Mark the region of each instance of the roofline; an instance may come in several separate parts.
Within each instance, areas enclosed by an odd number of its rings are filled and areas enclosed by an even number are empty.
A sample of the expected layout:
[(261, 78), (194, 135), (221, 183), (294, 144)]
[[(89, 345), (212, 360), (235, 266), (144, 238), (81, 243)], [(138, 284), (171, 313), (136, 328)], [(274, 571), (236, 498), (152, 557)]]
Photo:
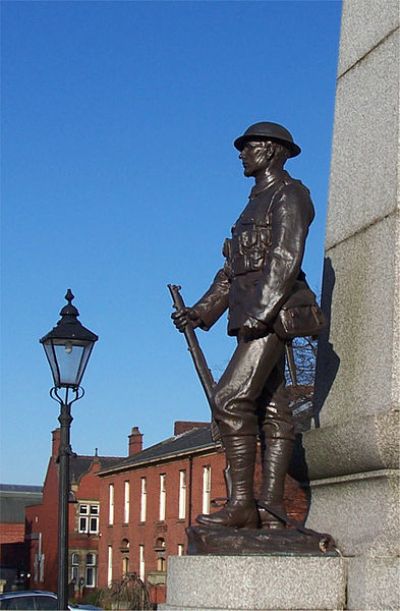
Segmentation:
[(195, 454), (200, 454), (204, 452), (217, 449), (223, 446), (217, 442), (213, 442), (205, 446), (196, 446), (189, 449), (162, 455), (157, 457), (145, 459), (134, 463), (113, 467), (101, 471), (96, 475), (101, 476), (119, 472), (137, 468), (146, 465), (160, 463), (173, 459), (177, 459), (181, 457), (188, 456)]
[(10, 484), (6, 484), (0, 483), (0, 491), (13, 492), (18, 492), (29, 493), (33, 492), (42, 491), (43, 487), (43, 485), (32, 485)]
[(35, 491), (30, 491), (10, 490), (1, 490), (0, 488), (0, 495), (13, 495), (13, 496), (17, 495), (22, 496), (43, 495), (43, 489)]

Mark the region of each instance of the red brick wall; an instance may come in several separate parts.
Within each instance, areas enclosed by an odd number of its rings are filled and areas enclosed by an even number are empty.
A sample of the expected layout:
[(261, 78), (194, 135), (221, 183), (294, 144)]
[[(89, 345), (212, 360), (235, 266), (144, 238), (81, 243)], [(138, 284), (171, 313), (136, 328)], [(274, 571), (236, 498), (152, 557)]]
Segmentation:
[(0, 544), (24, 542), (25, 528), (25, 523), (0, 523)]
[[(30, 587), (53, 591), (57, 591), (57, 581), (58, 569), (57, 565), (58, 543), (58, 467), (53, 456), (49, 462), (48, 469), (43, 491), (43, 504), (26, 508), (27, 534), (37, 534), (41, 533), (42, 551), (45, 557), (44, 566), (44, 581), (34, 581), (34, 565), (35, 555), (38, 551), (39, 543), (37, 539), (30, 540), (30, 570), (31, 576)], [(69, 549), (83, 551), (97, 551), (99, 539), (98, 535), (78, 533), (78, 503), (69, 503)], [(82, 476), (80, 480), (73, 488), (77, 501), (99, 501), (99, 479), (97, 475), (100, 465), (96, 458), (88, 472)]]
[(0, 566), (10, 568), (17, 570), (22, 570), (26, 572), (28, 567), (28, 548), (25, 542), (25, 523), (0, 523)]
[[(157, 553), (154, 549), (158, 538), (165, 539), (165, 555), (176, 555), (178, 551), (178, 544), (182, 544), (186, 551), (186, 540), (185, 529), (201, 511), (203, 466), (210, 465), (212, 470), (212, 497), (225, 495), (223, 479), (224, 455), (213, 453), (207, 455), (178, 459), (168, 462), (136, 469), (108, 476), (101, 476), (100, 497), (101, 509), (100, 527), (101, 535), (99, 547), (99, 587), (107, 587), (107, 575), (108, 545), (113, 547), (113, 580), (122, 579), (122, 560), (125, 553), (121, 551), (121, 541), (126, 538), (129, 542), (129, 571), (139, 573), (139, 545), (144, 545), (144, 555), (146, 576), (150, 572), (157, 571)], [(186, 519), (178, 520), (179, 470), (186, 470)], [(166, 520), (159, 522), (159, 491), (161, 474), (166, 474)], [(140, 522), (141, 477), (147, 477), (147, 514), (145, 523)], [(124, 498), (124, 481), (130, 481), (130, 515), (129, 524), (123, 524)], [(109, 487), (110, 483), (114, 484), (115, 513), (113, 526), (108, 525), (109, 505)], [(153, 592), (153, 602), (162, 602), (163, 598), (162, 592)], [(190, 471), (192, 475), (192, 486), (190, 486)]]
[(49, 463), (43, 490), (43, 500), (42, 504), (26, 508), (27, 534), (35, 536), (41, 534), (42, 552), (45, 556), (44, 565), (44, 582), (34, 581), (34, 565), (35, 553), (37, 553), (39, 544), (38, 539), (31, 540), (30, 545), (30, 571), (31, 576), (30, 587), (53, 591), (57, 591), (57, 567), (58, 499), (58, 477), (57, 472), (58, 468), (53, 457), (51, 457)]

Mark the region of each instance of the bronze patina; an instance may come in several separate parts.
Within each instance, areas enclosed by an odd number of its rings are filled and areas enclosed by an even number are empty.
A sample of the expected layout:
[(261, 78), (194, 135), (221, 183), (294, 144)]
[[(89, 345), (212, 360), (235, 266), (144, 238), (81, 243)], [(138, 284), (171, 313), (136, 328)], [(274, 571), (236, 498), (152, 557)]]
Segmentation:
[[(288, 130), (275, 123), (261, 122), (250, 126), (234, 143), (244, 168), (244, 175), (256, 179), (247, 204), (232, 228), (231, 237), (225, 240), (223, 247), (224, 265), (217, 273), (209, 289), (192, 307), (182, 307), (172, 315), (176, 327), (183, 333), (188, 326), (208, 330), (228, 310), (228, 334), (237, 338), (237, 347), (221, 378), (210, 389), (210, 401), (214, 420), (218, 427), (230, 468), (231, 492), (225, 506), (215, 513), (198, 515), (197, 521), (201, 526), (188, 533), (194, 550), (198, 553), (215, 552), (215, 545), (207, 548), (207, 533), (219, 528), (220, 535), (228, 529), (265, 531), (261, 539), (276, 539), (276, 531), (283, 531), (288, 523), (283, 502), (284, 483), (294, 445), (294, 428), (285, 382), (285, 346), (296, 335), (316, 335), (324, 323), (314, 295), (308, 286), (302, 265), (307, 234), (314, 217), (314, 210), (309, 191), (300, 181), (292, 178), (284, 168), (285, 162), (301, 152)], [(256, 499), (254, 493), (254, 470), (258, 435), (261, 441), (262, 455), (262, 482), (260, 498)], [(192, 543), (197, 538), (199, 544)]]

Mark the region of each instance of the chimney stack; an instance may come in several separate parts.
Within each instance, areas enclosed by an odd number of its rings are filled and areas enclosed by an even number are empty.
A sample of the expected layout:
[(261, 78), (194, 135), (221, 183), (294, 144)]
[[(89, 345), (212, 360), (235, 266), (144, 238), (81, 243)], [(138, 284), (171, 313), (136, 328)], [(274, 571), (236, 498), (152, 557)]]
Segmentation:
[(131, 433), (128, 437), (128, 457), (138, 453), (142, 451), (143, 447), (143, 435), (137, 426), (132, 427)]

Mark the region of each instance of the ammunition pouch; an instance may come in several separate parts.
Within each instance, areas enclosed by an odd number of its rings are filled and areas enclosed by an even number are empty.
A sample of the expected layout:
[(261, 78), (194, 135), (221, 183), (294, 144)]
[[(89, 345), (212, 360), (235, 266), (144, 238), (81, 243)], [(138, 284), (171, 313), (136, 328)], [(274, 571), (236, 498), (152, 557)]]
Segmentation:
[(268, 217), (266, 223), (244, 222), (240, 223), (241, 231), (237, 233), (234, 231), (231, 239), (227, 239), (224, 244), (223, 252), (224, 256), (228, 259), (234, 276), (242, 275), (247, 273), (262, 270), (265, 264), (266, 255), (271, 244), (271, 228)]
[(315, 294), (307, 286), (292, 294), (281, 309), (273, 325), (274, 332), (281, 338), (285, 340), (293, 339), (295, 337), (303, 337), (308, 336), (317, 337), (326, 326), (326, 319), (321, 309), (317, 303)]

